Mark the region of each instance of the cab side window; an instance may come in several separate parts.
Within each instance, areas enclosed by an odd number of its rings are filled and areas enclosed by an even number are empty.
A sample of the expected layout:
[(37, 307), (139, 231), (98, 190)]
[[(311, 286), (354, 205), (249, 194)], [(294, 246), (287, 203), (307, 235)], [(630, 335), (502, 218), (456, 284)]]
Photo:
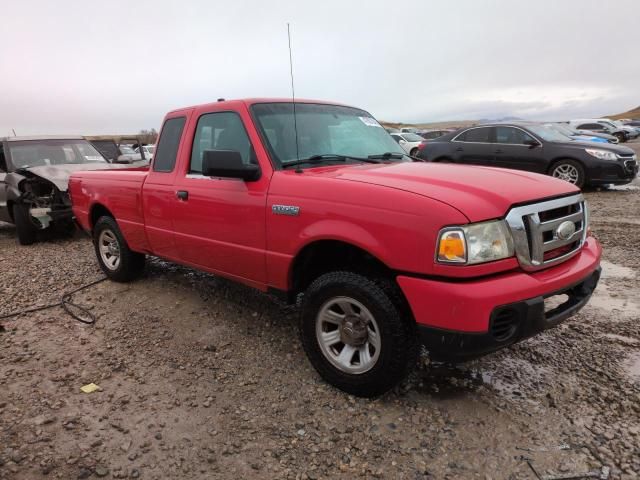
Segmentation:
[(246, 130), (239, 115), (234, 112), (219, 112), (202, 115), (199, 119), (196, 128), (192, 149), (189, 173), (196, 174), (202, 173), (202, 165), (203, 155), (206, 150), (233, 150), (239, 152), (244, 164), (257, 164), (257, 159)]
[(180, 141), (186, 120), (184, 116), (166, 120), (163, 127), (158, 141), (155, 158), (153, 164), (153, 170), (157, 172), (172, 172), (175, 165)]

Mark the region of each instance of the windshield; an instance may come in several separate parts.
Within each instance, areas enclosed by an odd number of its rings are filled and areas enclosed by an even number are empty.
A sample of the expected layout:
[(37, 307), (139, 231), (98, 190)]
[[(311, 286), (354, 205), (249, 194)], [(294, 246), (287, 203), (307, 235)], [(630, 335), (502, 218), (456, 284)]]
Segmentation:
[(144, 148), (146, 152), (153, 153), (154, 153), (154, 146), (145, 146)]
[(578, 134), (580, 133), (575, 131), (570, 128), (563, 125), (554, 124), (550, 124), (548, 125), (544, 125), (553, 128), (562, 134), (567, 136), (569, 137), (573, 135), (580, 135)]
[[(300, 159), (307, 159), (315, 155), (336, 155), (366, 158), (370, 155), (378, 155), (386, 153), (393, 153), (405, 155), (404, 151), (379, 123), (365, 111), (349, 107), (321, 104), (296, 103), (296, 124), (294, 128), (293, 103), (266, 103), (252, 105), (252, 111), (272, 157), (281, 166)], [(295, 132), (296, 126), (298, 137), (297, 147)]]
[(412, 133), (406, 133), (402, 135), (405, 140), (409, 142), (420, 142), (424, 140), (424, 138), (416, 134)]
[(84, 140), (30, 140), (28, 141), (13, 141), (9, 142), (9, 146), (11, 163), (14, 169), (42, 166), (72, 164), (101, 163), (106, 163), (104, 157), (90, 144)]
[(527, 128), (532, 132), (545, 141), (552, 142), (566, 142), (572, 138), (562, 133), (555, 128), (550, 127), (545, 125), (528, 125)]

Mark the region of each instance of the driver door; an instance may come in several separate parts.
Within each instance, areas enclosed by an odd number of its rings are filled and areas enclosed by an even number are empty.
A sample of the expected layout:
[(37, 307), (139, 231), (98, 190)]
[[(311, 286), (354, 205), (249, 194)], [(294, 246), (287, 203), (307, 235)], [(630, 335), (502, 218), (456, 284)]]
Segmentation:
[(176, 178), (173, 212), (173, 222), (180, 258), (183, 262), (251, 284), (266, 284), (266, 218), (265, 214), (269, 177), (266, 165), (261, 165), (263, 175), (256, 181), (247, 181), (237, 178), (215, 178), (202, 176), (202, 159), (204, 150), (230, 150), (239, 151), (244, 163), (259, 163), (245, 123), (238, 111), (205, 111), (197, 117), (197, 121), (188, 134), (192, 142), (185, 142), (187, 148), (181, 163), (183, 169)]

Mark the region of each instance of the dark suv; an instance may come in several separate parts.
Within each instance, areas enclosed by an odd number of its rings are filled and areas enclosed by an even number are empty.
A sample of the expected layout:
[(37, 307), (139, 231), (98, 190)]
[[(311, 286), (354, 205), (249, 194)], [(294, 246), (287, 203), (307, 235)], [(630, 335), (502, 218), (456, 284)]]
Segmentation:
[(580, 187), (612, 184), (621, 185), (631, 182), (638, 173), (638, 165), (635, 152), (629, 148), (612, 144), (573, 141), (556, 130), (542, 124), (521, 122), (505, 124), (488, 124), (466, 128), (430, 141), (418, 152), (417, 156), (428, 161), (482, 165), (523, 170), (549, 175), (566, 180)]

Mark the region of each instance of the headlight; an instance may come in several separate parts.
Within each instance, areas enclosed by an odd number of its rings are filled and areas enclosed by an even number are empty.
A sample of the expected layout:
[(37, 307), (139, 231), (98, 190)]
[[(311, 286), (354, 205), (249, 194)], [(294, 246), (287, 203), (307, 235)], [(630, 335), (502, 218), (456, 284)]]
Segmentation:
[(618, 159), (617, 155), (613, 152), (597, 149), (585, 149), (586, 152), (590, 155), (596, 158), (603, 160), (614, 160), (614, 161)]
[(437, 261), (441, 263), (451, 263), (472, 265), (507, 258), (514, 255), (514, 249), (512, 236), (504, 220), (498, 220), (457, 227), (447, 227), (440, 232), (437, 247)]

